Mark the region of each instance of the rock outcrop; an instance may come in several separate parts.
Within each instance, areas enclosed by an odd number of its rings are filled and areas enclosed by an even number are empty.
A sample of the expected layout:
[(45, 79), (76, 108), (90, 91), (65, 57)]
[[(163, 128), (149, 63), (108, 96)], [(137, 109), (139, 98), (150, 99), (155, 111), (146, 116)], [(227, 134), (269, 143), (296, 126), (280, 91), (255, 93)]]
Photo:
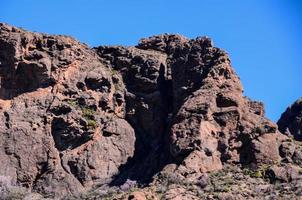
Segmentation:
[(124, 97), (125, 87), (121, 77), (117, 74), (113, 76), (111, 71), (102, 64), (95, 52), (86, 46), (69, 37), (63, 36), (53, 36), (27, 32), (1, 23), (0, 41), (1, 111), (0, 158), (1, 162), (0, 169), (1, 175), (9, 176), (13, 183), (28, 187), (42, 193), (58, 196), (80, 192), (96, 183), (106, 183), (119, 171), (119, 167), (134, 155), (135, 133), (130, 124), (124, 119), (125, 113), (125, 104)]
[(282, 115), (278, 122), (277, 123), (280, 131), (285, 134), (290, 135), (291, 135), (297, 140), (302, 140), (302, 98), (300, 98), (289, 107), (287, 109)]
[[(182, 36), (165, 34), (142, 39), (136, 47), (108, 46), (101, 46), (92, 49), (70, 37), (49, 35), (29, 32), (4, 24), (0, 24), (0, 150), (0, 176), (8, 178), (13, 185), (20, 185), (46, 197), (55, 198), (86, 193), (93, 188), (118, 188), (119, 193), (134, 185), (142, 187), (149, 186), (129, 195), (127, 199), (157, 199), (156, 190), (168, 181), (173, 182), (173, 187), (164, 191), (163, 198), (172, 200), (175, 193), (182, 193), (177, 199), (193, 199), (210, 198), (214, 191), (206, 189), (203, 197), (188, 191), (181, 183), (191, 184), (199, 190), (215, 185), (213, 180), (220, 179), (216, 173), (228, 171), (223, 176), (230, 174), (229, 166), (234, 168), (233, 173), (242, 175), (241, 182), (250, 190), (249, 197), (253, 196), (255, 189), (261, 193), (263, 188), (256, 188), (257, 178), (269, 179), (270, 183), (259, 179), (264, 188), (274, 190), (274, 183), (278, 180), (292, 183), (294, 188), (301, 179), (302, 153), (299, 144), (280, 132), (287, 130), (296, 137), (300, 135), (301, 115), (301, 101), (292, 106), (278, 123), (279, 127), (264, 116), (264, 107), (262, 103), (251, 100), (243, 96), (243, 88), (226, 52), (214, 46), (211, 40), (206, 37), (188, 39)], [(222, 191), (221, 199), (229, 199), (239, 195), (236, 186)], [(244, 173), (250, 168), (252, 172)]]

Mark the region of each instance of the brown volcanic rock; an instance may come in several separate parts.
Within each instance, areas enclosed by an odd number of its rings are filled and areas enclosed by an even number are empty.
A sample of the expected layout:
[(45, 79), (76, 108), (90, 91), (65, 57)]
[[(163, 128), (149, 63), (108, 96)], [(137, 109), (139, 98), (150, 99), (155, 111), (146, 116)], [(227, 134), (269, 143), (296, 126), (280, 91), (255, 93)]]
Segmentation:
[(277, 123), (280, 131), (288, 135), (292, 135), (295, 139), (300, 140), (302, 140), (302, 98), (300, 98), (289, 107), (287, 109), (282, 115), (278, 122)]
[[(16, 183), (32, 188), (39, 192), (60, 196), (79, 192), (95, 183), (108, 183), (113, 176), (119, 172), (118, 168), (127, 161), (129, 157), (133, 156), (135, 139), (134, 131), (127, 121), (122, 118), (125, 114), (124, 85), (118, 75), (113, 77), (110, 70), (101, 63), (95, 53), (86, 46), (69, 37), (61, 36), (53, 36), (27, 32), (1, 23), (0, 31), (1, 91), (1, 112), (0, 157), (1, 161), (0, 170), (1, 175), (9, 176)], [(106, 98), (106, 106), (100, 103)]]
[[(125, 188), (131, 179), (141, 183), (164, 174), (185, 180), (194, 186), (204, 188), (208, 183), (207, 173), (223, 169), (227, 165), (244, 165), (260, 167), (264, 165), (276, 166), (270, 170), (272, 179), (282, 178), (280, 174), (285, 170), (296, 180), (301, 179), (296, 173), (302, 162), (301, 150), (297, 144), (289, 145), (287, 136), (281, 134), (274, 123), (264, 117), (263, 104), (244, 97), (240, 80), (231, 66), (230, 60), (226, 52), (213, 46), (212, 41), (206, 37), (188, 39), (182, 36), (165, 34), (144, 39), (135, 47), (103, 46), (92, 49), (69, 37), (32, 33), (0, 23), (0, 76), (1, 80), (0, 93), (0, 127), (0, 175), (9, 177), (13, 184), (19, 184), (46, 195), (58, 197), (66, 195), (80, 193), (97, 185), (123, 184)], [(184, 193), (178, 199), (195, 199), (195, 194), (188, 193), (179, 183), (165, 193), (166, 199), (172, 199), (176, 193)], [(153, 195), (151, 191), (134, 193), (129, 198), (143, 199)], [(238, 194), (222, 194), (222, 198), (231, 197)], [(285, 166), (277, 166), (280, 162), (291, 163)]]
[[(201, 161), (200, 167), (207, 171), (221, 169), (223, 162), (232, 162), (246, 164), (254, 163), (279, 162), (278, 150), (279, 144), (282, 139), (280, 134), (277, 130), (277, 126), (264, 117), (264, 113), (262, 104), (250, 100), (242, 96), (243, 90), (239, 79), (232, 68), (227, 54), (219, 48), (213, 47), (211, 40), (204, 37), (198, 38), (194, 40), (190, 40), (178, 35), (161, 35), (142, 40), (137, 48), (152, 49), (164, 52), (168, 55), (167, 66), (167, 71), (171, 71), (173, 103), (171, 128), (169, 132), (170, 136), (170, 151), (173, 156), (181, 160), (197, 150), (200, 152), (196, 159)], [(263, 147), (268, 144), (271, 144), (273, 148), (265, 150)]]

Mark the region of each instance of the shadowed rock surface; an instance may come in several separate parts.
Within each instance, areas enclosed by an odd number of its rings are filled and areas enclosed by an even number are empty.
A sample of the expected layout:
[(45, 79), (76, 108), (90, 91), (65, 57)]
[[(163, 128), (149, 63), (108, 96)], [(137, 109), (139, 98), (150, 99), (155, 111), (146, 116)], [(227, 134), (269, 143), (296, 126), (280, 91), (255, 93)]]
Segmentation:
[[(12, 185), (22, 187), (43, 198), (57, 198), (106, 199), (248, 199), (274, 198), (278, 196), (286, 198), (295, 198), (300, 196), (301, 178), (302, 157), (301, 144), (295, 140), (300, 133), (301, 112), (295, 108), (301, 106), (299, 101), (291, 107), (278, 123), (279, 127), (264, 116), (264, 105), (243, 96), (243, 88), (226, 52), (214, 46), (211, 40), (204, 36), (192, 40), (176, 34), (165, 34), (142, 39), (136, 47), (106, 46), (90, 48), (70, 37), (33, 33), (4, 24), (0, 24), (0, 157), (0, 178), (7, 180)], [(283, 134), (284, 130), (289, 130), (294, 139)], [(2, 197), (9, 195), (3, 188)]]
[(293, 135), (293, 137), (297, 140), (301, 141), (302, 139), (302, 98), (300, 98), (290, 106), (287, 109), (282, 115), (278, 122), (277, 123), (281, 132), (288, 135)]

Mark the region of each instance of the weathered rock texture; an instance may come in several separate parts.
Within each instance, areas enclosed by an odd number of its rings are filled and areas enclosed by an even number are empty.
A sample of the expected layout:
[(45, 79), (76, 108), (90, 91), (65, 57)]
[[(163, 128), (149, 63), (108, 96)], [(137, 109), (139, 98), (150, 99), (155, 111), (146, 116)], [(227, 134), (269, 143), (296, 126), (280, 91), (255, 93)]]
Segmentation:
[(302, 140), (302, 98), (300, 98), (289, 107), (287, 109), (282, 115), (278, 122), (279, 130), (284, 133), (289, 135), (293, 135), (296, 140)]
[[(278, 131), (277, 125), (265, 118), (263, 104), (244, 97), (241, 82), (231, 66), (230, 60), (226, 52), (213, 46), (212, 41), (206, 37), (188, 39), (182, 36), (165, 34), (144, 39), (135, 47), (109, 46), (101, 46), (92, 49), (67, 36), (56, 36), (29, 32), (4, 24), (0, 24), (0, 118), (0, 175), (8, 177), (13, 184), (24, 186), (47, 197), (60, 197), (84, 192), (95, 186), (118, 185), (125, 188), (129, 182), (160, 184), (174, 174), (177, 180), (185, 180), (189, 183), (204, 188), (208, 183), (207, 173), (220, 170), (224, 170), (225, 166), (247, 166), (257, 170), (261, 168), (261, 177), (268, 178), (272, 184), (277, 180), (288, 182), (301, 180), (301, 175), (297, 173), (302, 165), (301, 148), (289, 138)], [(295, 122), (285, 116), (279, 124), (282, 131), (287, 128), (294, 135), (300, 135), (297, 123), (301, 121), (301, 110), (296, 115), (296, 107), (301, 107), (301, 101), (286, 112), (295, 115)], [(186, 195), (177, 199), (195, 199), (194, 194), (186, 193), (186, 188), (179, 186), (166, 191), (165, 199), (173, 199), (173, 194), (182, 192)], [(146, 191), (129, 195), (129, 199), (145, 199)], [(146, 192), (156, 199), (154, 190)], [(230, 192), (222, 197), (226, 200), (233, 191), (223, 191)], [(250, 185), (256, 184), (252, 180)]]
[(0, 171), (1, 175), (9, 176), (14, 182), (41, 192), (58, 196), (77, 192), (96, 183), (106, 183), (119, 171), (119, 167), (134, 155), (135, 134), (133, 129), (125, 119), (125, 102), (124, 98), (125, 88), (122, 78), (119, 74), (113, 75), (111, 69), (107, 69), (93, 50), (69, 37), (61, 36), (52, 36), (26, 32), (20, 29), (1, 24), (0, 40), (1, 108), (0, 161), (1, 159)]

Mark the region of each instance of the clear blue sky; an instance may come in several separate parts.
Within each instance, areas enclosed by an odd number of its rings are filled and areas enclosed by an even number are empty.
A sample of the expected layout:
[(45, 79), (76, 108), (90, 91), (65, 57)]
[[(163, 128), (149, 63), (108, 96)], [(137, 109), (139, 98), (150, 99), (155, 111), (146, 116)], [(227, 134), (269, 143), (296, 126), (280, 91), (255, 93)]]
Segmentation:
[(37, 0), (8, 0), (0, 2), (0, 21), (4, 22), (33, 31), (70, 35), (92, 46), (107, 45), (135, 45), (140, 38), (162, 33), (179, 33), (191, 38), (203, 35), (210, 36), (214, 41), (215, 45), (224, 49), (230, 54), (233, 66), (241, 78), (247, 96), (265, 103), (267, 116), (276, 121), (287, 106), (302, 95), (301, 83), (302, 77), (302, 0), (148, 0), (51, 0), (47, 1)]

